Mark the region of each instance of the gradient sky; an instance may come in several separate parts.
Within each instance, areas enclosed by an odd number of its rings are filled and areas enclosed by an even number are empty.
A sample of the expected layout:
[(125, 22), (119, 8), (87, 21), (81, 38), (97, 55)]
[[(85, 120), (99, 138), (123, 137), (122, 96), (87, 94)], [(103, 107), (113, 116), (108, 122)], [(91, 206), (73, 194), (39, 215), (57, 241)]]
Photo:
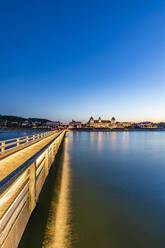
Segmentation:
[(68, 121), (72, 119), (86, 121), (91, 115), (108, 119), (115, 115), (117, 120), (126, 121), (155, 120), (160, 121), (165, 119), (165, 1), (157, 0), (107, 0), (59, 1), (53, 0), (42, 1), (30, 0), (26, 1), (18, 0), (6, 0), (0, 2), (0, 114), (7, 114), (28, 117), (41, 117), (55, 120)]

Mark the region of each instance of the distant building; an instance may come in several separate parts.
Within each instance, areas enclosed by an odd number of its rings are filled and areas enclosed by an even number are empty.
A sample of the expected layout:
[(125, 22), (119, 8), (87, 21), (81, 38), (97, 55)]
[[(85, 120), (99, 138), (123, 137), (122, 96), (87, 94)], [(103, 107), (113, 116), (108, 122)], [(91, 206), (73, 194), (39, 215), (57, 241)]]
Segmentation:
[(32, 121), (32, 125), (41, 125), (42, 124), (41, 121)]
[(158, 128), (165, 128), (165, 122), (161, 122), (157, 124)]
[(29, 126), (29, 122), (30, 121), (26, 120), (22, 123), (22, 126)]
[(122, 122), (122, 127), (125, 128), (132, 127), (132, 123), (130, 122)]
[(111, 118), (111, 120), (102, 120), (100, 116), (98, 119), (99, 120), (95, 120), (93, 119), (95, 118), (91, 117), (88, 122), (87, 125), (87, 126), (95, 128), (115, 128), (116, 126), (116, 121), (114, 117)]
[(152, 128), (153, 127), (153, 123), (151, 122), (139, 122), (141, 123), (137, 123), (138, 127), (143, 128)]
[(49, 121), (48, 123), (47, 121), (45, 125), (49, 128), (57, 128), (61, 125), (60, 121)]
[(69, 123), (69, 129), (79, 128), (83, 127), (82, 126), (81, 122), (72, 120), (73, 121)]
[(20, 124), (16, 121), (12, 121), (11, 124), (16, 125)]
[(2, 120), (2, 125), (7, 126), (8, 122), (7, 120)]

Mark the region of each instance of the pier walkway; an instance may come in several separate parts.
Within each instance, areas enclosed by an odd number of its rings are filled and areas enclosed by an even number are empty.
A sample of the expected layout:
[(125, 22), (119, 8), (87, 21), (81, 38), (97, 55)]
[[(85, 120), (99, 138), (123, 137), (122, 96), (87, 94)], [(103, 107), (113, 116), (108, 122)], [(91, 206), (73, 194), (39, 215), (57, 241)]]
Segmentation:
[(36, 143), (32, 142), (32, 144), (27, 147), (18, 150), (4, 158), (0, 159), (0, 248), (17, 248), (22, 235), (27, 224), (31, 214), (35, 207), (39, 197), (41, 191), (45, 181), (49, 173), (49, 170), (54, 160), (59, 147), (64, 137), (66, 130), (63, 130), (58, 132), (53, 132), (49, 135), (47, 135), (40, 140)]
[[(0, 160), (0, 181), (4, 179), (7, 176), (13, 171), (21, 165), (27, 160), (39, 151), (52, 140), (60, 133), (58, 132), (53, 132), (51, 135), (41, 140), (34, 144), (32, 144), (29, 146), (25, 148), (24, 147), (20, 150), (15, 152), (8, 156), (3, 159)], [(15, 150), (15, 148), (12, 149)], [(1, 159), (1, 155), (0, 157)]]

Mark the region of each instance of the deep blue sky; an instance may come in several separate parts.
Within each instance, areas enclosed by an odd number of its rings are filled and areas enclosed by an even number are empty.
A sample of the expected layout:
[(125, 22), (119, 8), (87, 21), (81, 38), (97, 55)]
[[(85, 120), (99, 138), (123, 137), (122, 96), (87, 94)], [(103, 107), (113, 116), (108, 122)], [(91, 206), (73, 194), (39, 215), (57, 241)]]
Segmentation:
[(59, 1), (53, 0), (42, 1), (30, 0), (26, 1), (18, 0), (6, 0), (0, 2), (0, 114), (9, 114), (30, 117), (42, 117), (54, 120), (59, 119), (63, 121), (74, 119), (85, 121), (92, 115), (96, 118), (100, 116), (107, 119), (114, 116), (119, 120), (165, 120), (165, 1), (157, 0), (107, 0)]

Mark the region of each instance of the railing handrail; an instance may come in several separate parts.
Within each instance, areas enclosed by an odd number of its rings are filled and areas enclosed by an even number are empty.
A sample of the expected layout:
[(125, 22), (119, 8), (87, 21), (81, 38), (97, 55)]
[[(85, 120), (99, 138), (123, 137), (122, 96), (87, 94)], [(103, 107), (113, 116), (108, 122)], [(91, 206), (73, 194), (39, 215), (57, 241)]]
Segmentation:
[[(0, 154), (3, 154), (5, 150), (6, 151), (10, 150), (16, 147), (17, 146), (23, 145), (27, 142), (32, 141), (31, 139), (34, 139), (35, 141), (40, 138), (47, 136), (53, 133), (53, 131), (48, 131), (50, 132), (42, 132), (37, 134), (33, 134), (28, 136), (22, 136), (6, 140), (1, 140), (0, 143), (0, 150), (1, 148)], [(4, 149), (6, 148), (10, 146), (10, 145), (15, 147), (12, 147), (8, 149)], [(23, 142), (25, 143), (22, 143)]]
[(56, 139), (66, 130), (61, 131), (53, 140), (52, 140), (47, 144), (39, 151), (26, 161), (20, 166), (17, 168), (6, 177), (0, 181), (0, 196), (4, 191), (5, 193), (5, 191), (21, 174), (34, 162), (35, 162), (38, 157), (52, 144), (50, 143), (53, 143), (55, 139)]
[(18, 139), (18, 138), (21, 139), (28, 137), (34, 136), (42, 134), (49, 133), (53, 132), (54, 131), (49, 131), (47, 132), (43, 132), (29, 135), (25, 136), (21, 136), (14, 138), (6, 140), (0, 140), (0, 144), (2, 142), (7, 142)]

